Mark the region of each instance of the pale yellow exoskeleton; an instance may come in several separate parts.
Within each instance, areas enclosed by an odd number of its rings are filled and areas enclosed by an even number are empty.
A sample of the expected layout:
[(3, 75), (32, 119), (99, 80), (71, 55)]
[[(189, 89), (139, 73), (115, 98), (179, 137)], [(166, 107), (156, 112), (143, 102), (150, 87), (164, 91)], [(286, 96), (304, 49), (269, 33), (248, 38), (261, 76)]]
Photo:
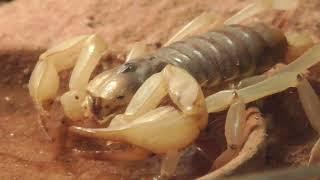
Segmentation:
[(41, 55), (37, 64), (30, 78), (29, 85), (29, 91), (32, 98), (40, 112), (44, 112), (43, 106), (45, 102), (55, 99), (59, 86), (59, 80), (58, 73), (64, 70), (74, 67), (71, 76), (69, 84), (69, 91), (62, 95), (61, 102), (65, 110), (66, 115), (72, 119), (78, 119), (83, 118), (83, 109), (82, 105), (87, 96), (86, 90), (91, 74), (98, 63), (104, 51), (106, 51), (107, 47), (103, 40), (98, 35), (91, 35), (89, 36), (80, 36), (64, 42), (50, 49)]
[[(231, 148), (240, 149), (245, 141), (248, 132), (244, 131), (245, 115), (245, 104), (275, 93), (283, 91), (290, 87), (297, 87), (304, 108), (313, 127), (318, 131), (320, 127), (317, 117), (320, 104), (316, 95), (303, 75), (308, 68), (318, 63), (320, 55), (320, 45), (315, 45), (295, 61), (269, 76), (263, 75), (251, 77), (243, 80), (237, 88), (229, 90), (223, 90), (209, 96), (205, 99), (197, 80), (186, 71), (182, 69), (166, 63), (155, 61), (151, 58), (142, 59), (145, 65), (141, 65), (140, 57), (147, 55), (144, 44), (137, 44), (128, 55), (126, 64), (102, 73), (95, 77), (89, 82), (91, 74), (98, 63), (102, 55), (107, 49), (106, 45), (98, 35), (80, 36), (64, 42), (41, 55), (29, 81), (29, 91), (36, 105), (40, 111), (44, 112), (43, 105), (46, 101), (54, 99), (57, 94), (59, 83), (58, 73), (63, 70), (68, 69), (74, 66), (69, 84), (69, 91), (62, 95), (60, 99), (66, 115), (71, 119), (82, 119), (96, 111), (103, 117), (114, 117), (108, 127), (99, 129), (91, 129), (79, 127), (71, 127), (71, 131), (81, 135), (132, 144), (146, 151), (138, 151), (147, 153), (166, 154), (163, 163), (162, 174), (171, 175), (183, 150), (195, 140), (202, 129), (206, 127), (208, 113), (218, 112), (229, 108), (227, 116), (225, 129), (228, 146)], [(225, 25), (237, 24), (252, 15), (274, 9), (281, 10), (294, 9), (297, 5), (297, 1), (258, 0), (224, 22)], [(204, 13), (192, 21), (167, 42), (166, 46), (176, 42), (218, 19), (213, 13)], [(163, 99), (168, 95), (175, 106), (159, 106)], [(118, 107), (125, 113), (110, 116)], [(317, 144), (312, 152), (314, 158), (319, 149)]]

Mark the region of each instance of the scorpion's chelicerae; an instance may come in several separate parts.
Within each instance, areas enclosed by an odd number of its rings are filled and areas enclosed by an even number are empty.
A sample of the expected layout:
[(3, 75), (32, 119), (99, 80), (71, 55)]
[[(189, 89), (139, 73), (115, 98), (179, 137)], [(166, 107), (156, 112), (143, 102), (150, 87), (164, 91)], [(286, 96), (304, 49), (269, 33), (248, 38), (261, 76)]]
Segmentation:
[[(76, 134), (134, 145), (132, 149), (128, 150), (130, 155), (119, 159), (133, 160), (145, 158), (151, 153), (166, 154), (162, 169), (162, 175), (171, 175), (184, 148), (188, 147), (198, 136), (201, 130), (207, 126), (208, 112), (217, 112), (229, 108), (227, 115), (225, 131), (227, 141), (229, 148), (240, 150), (246, 139), (250, 128), (245, 128), (245, 104), (266, 96), (282, 91), (290, 87), (297, 87), (303, 105), (313, 127), (320, 133), (320, 123), (316, 120), (320, 106), (318, 98), (305, 78), (305, 70), (317, 63), (320, 56), (320, 46), (316, 45), (308, 50), (305, 54), (292, 63), (276, 70), (272, 73), (259, 75), (283, 60), (290, 50), (314, 45), (308, 38), (298, 38), (299, 42), (289, 39), (278, 29), (259, 23), (247, 26), (238, 24), (245, 19), (255, 14), (273, 9), (280, 10), (292, 10), (297, 5), (297, 1), (258, 0), (224, 22), (225, 25), (202, 35), (185, 38), (184, 37), (207, 25), (217, 18), (209, 13), (205, 13), (196, 18), (178, 33), (162, 48), (156, 52), (147, 54), (143, 45), (136, 45), (128, 56), (126, 63), (110, 70), (101, 73), (90, 81), (90, 76), (107, 47), (98, 35), (76, 37), (42, 53), (30, 79), (29, 86), (30, 93), (37, 107), (41, 113), (45, 113), (44, 104), (56, 96), (59, 85), (58, 72), (75, 66), (69, 83), (70, 90), (61, 96), (60, 100), (66, 114), (70, 119), (77, 120), (95, 116), (101, 119), (110, 120), (108, 127), (97, 129), (84, 128), (72, 126), (70, 130)], [(202, 90), (241, 80), (239, 85), (231, 89), (219, 91), (205, 98)], [(168, 95), (175, 106), (168, 105), (158, 107)], [(310, 162), (314, 159), (320, 153), (313, 153)], [(318, 152), (319, 145), (315, 145), (313, 152)]]

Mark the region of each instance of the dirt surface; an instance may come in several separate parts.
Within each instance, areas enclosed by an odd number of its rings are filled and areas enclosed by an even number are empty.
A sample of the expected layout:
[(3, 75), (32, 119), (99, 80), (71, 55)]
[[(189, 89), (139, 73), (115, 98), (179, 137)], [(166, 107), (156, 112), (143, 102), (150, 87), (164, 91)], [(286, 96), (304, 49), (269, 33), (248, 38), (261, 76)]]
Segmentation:
[[(133, 43), (139, 41), (152, 44), (162, 44), (182, 26), (204, 11), (212, 11), (228, 16), (245, 6), (250, 1), (240, 0), (204, 0), (200, 1), (186, 0), (173, 1), (169, 0), (141, 0), (137, 1), (123, 0), (112, 1), (104, 0), (82, 0), (80, 4), (78, 0), (16, 0), (0, 3), (0, 96), (0, 179), (102, 179), (106, 176), (110, 179), (118, 179), (122, 176), (131, 177), (154, 174), (158, 171), (158, 160), (153, 158), (142, 162), (124, 163), (68, 157), (68, 153), (59, 151), (60, 147), (57, 141), (52, 142), (47, 139), (38, 124), (38, 115), (33, 106), (26, 87), (30, 74), (39, 54), (49, 47), (67, 38), (81, 34), (99, 33), (117, 55), (123, 56), (130, 48)], [(270, 141), (267, 152), (267, 160), (266, 169), (294, 166), (306, 165), (311, 148), (316, 139), (316, 134), (309, 126), (297, 99), (295, 92), (288, 92), (269, 99), (269, 106), (264, 110), (266, 114), (272, 114), (273, 119), (270, 123)], [(287, 21), (286, 30), (309, 33), (315, 41), (319, 41), (320, 25), (318, 20), (320, 16), (320, 1), (314, 0), (302, 0), (301, 5), (294, 16)], [(63, 118), (63, 114), (55, 112), (56, 123), (52, 123), (53, 131), (59, 131)], [(268, 22), (276, 16), (272, 13), (272, 17), (260, 16), (260, 20)]]

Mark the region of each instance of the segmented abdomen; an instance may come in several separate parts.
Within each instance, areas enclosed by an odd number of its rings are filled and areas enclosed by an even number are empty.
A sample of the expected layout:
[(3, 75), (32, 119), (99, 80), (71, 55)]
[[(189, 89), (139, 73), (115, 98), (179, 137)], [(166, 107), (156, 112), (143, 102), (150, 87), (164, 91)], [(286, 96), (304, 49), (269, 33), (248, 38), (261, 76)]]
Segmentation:
[(285, 37), (281, 31), (276, 29), (271, 28), (263, 24), (256, 24), (256, 25), (249, 27), (237, 25), (226, 26), (219, 30), (209, 32), (201, 36), (197, 36), (186, 39), (186, 40), (174, 43), (166, 47), (162, 48), (156, 53), (154, 54), (154, 58), (160, 61), (178, 66), (185, 69), (190, 73), (201, 83), (207, 81), (207, 85), (214, 85), (219, 83), (222, 81), (229, 81), (239, 77), (251, 75), (255, 72), (268, 68), (284, 57), (287, 49), (287, 42)]

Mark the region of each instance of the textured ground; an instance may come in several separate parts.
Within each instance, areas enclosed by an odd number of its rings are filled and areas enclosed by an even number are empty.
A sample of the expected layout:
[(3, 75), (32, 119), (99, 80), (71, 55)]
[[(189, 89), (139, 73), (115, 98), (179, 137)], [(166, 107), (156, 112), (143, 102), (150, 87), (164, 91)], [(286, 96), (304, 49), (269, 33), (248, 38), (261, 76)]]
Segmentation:
[[(137, 1), (123, 0), (110, 1), (106, 0), (82, 0), (80, 4), (78, 0), (16, 0), (14, 1), (0, 3), (0, 107), (0, 179), (99, 179), (105, 176), (118, 178), (117, 174), (123, 174), (146, 173), (137, 171), (130, 164), (123, 168), (118, 163), (92, 160), (60, 158), (61, 151), (57, 159), (59, 143), (51, 143), (43, 135), (36, 121), (37, 117), (27, 93), (26, 84), (30, 74), (39, 54), (52, 45), (67, 38), (81, 34), (94, 33), (101, 34), (112, 49), (119, 55), (123, 55), (129, 50), (132, 43), (139, 41), (154, 44), (162, 44), (183, 25), (204, 11), (213, 11), (228, 16), (248, 3), (246, 0), (204, 0), (200, 1), (186, 0), (141, 0)], [(274, 117), (278, 120), (269, 127), (275, 131), (270, 137), (270, 146), (267, 152), (268, 157), (267, 168), (285, 167), (290, 166), (305, 165), (308, 158), (308, 153), (314, 141), (314, 134), (310, 129), (298, 105), (293, 107), (298, 110), (287, 108), (289, 104), (298, 104), (295, 96), (290, 93), (283, 95), (292, 100), (284, 100), (277, 96), (275, 101), (278, 108)], [(301, 6), (293, 17), (288, 22), (288, 30), (309, 33), (315, 40), (319, 40), (320, 26), (319, 20), (320, 14), (320, 2), (316, 0), (302, 0)], [(292, 125), (287, 127), (289, 120)], [(57, 119), (62, 118), (58, 114)], [(141, 166), (151, 162), (145, 162)]]

